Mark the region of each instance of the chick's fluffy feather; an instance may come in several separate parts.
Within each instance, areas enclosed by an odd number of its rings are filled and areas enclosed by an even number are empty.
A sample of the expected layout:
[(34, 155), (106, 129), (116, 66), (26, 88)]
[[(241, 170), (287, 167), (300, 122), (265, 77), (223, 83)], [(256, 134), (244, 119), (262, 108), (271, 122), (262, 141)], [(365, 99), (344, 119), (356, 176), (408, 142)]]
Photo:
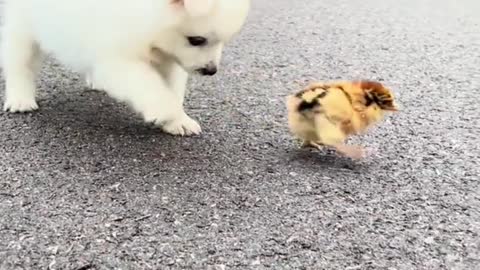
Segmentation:
[(317, 82), (311, 84), (297, 93), (287, 97), (288, 124), (291, 131), (296, 137), (303, 140), (303, 146), (311, 145), (319, 148), (323, 145), (333, 147), (339, 152), (353, 158), (359, 158), (363, 156), (363, 151), (360, 147), (344, 145), (344, 141), (350, 136), (362, 133), (382, 119), (385, 111), (396, 111), (397, 108), (391, 91), (380, 83), (371, 81), (339, 81), (330, 83)]

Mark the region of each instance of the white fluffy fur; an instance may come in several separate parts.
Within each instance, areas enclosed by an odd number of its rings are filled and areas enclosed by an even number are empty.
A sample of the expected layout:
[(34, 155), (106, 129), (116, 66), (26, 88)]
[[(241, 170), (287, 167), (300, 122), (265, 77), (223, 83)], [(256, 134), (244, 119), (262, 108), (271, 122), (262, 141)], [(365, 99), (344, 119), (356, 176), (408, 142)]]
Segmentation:
[[(49, 53), (62, 63), (76, 71), (84, 74), (91, 84), (100, 87), (117, 100), (128, 103), (149, 122), (154, 122), (163, 128), (168, 133), (181, 135), (198, 134), (201, 130), (199, 124), (184, 112), (183, 103), (188, 74), (208, 65), (219, 65), (223, 47), (241, 28), (249, 10), (250, 0), (7, 0), (4, 10), (3, 43), (2, 50), (3, 70), (6, 83), (6, 96), (4, 110), (14, 112), (24, 112), (34, 110), (38, 108), (35, 98), (35, 78), (43, 53)], [(208, 37), (209, 45), (204, 47), (193, 47), (188, 42), (185, 36), (201, 36)]]

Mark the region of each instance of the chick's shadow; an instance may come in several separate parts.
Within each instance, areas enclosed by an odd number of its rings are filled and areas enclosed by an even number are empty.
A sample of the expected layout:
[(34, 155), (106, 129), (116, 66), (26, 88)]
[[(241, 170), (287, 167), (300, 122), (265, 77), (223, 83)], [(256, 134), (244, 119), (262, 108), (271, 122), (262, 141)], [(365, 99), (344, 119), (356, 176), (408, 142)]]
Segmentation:
[(332, 149), (321, 149), (321, 150), (313, 148), (297, 148), (292, 151), (290, 155), (290, 162), (294, 164), (305, 168), (309, 168), (313, 171), (317, 171), (320, 169), (338, 169), (349, 170), (358, 172), (362, 172), (368, 169), (368, 159), (360, 160), (355, 160), (341, 155), (337, 153)]

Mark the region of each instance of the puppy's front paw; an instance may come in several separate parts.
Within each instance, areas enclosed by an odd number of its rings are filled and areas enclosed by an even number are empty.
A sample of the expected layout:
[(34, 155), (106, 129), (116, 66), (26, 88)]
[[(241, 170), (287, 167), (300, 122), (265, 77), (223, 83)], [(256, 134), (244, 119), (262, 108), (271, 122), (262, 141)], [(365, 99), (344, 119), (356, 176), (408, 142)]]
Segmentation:
[(183, 136), (186, 135), (188, 136), (193, 135), (197, 135), (201, 133), (201, 128), (197, 121), (194, 120), (187, 115), (184, 112), (182, 116), (163, 125), (162, 128), (165, 132), (174, 135), (179, 135)]
[(4, 111), (9, 112), (15, 113), (20, 112), (28, 112), (36, 110), (39, 108), (36, 102), (34, 97), (29, 97), (11, 96), (6, 98), (6, 100), (4, 104)]
[(88, 90), (99, 91), (103, 88), (102, 87), (94, 82), (92, 77), (90, 76), (92, 75), (85, 75), (85, 79), (84, 77), (86, 87), (90, 89)]

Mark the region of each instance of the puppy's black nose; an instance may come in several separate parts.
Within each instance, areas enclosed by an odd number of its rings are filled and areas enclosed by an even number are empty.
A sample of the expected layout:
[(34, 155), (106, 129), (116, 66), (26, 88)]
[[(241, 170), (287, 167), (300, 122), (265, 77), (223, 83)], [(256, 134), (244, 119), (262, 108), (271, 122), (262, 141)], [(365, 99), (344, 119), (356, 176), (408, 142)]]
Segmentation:
[(211, 76), (217, 73), (217, 67), (215, 66), (207, 66), (207, 67), (199, 69), (198, 71), (201, 75), (210, 76)]

